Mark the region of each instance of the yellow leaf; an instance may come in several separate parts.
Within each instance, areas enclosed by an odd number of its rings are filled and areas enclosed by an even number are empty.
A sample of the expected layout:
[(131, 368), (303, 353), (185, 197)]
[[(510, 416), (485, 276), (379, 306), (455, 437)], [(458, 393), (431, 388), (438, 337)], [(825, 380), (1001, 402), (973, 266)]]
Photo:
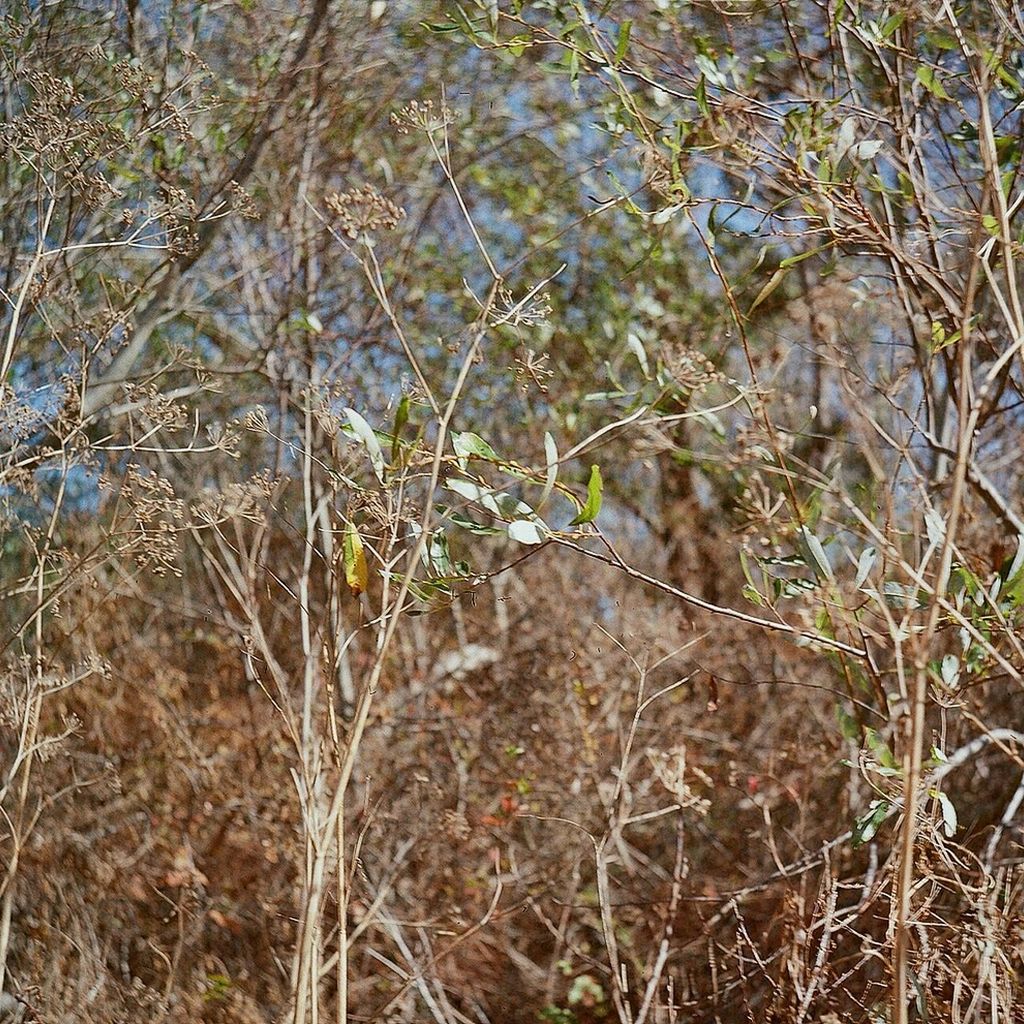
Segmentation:
[(368, 581), (368, 570), (364, 546), (355, 525), (350, 522), (346, 528), (343, 546), (343, 557), (346, 582), (355, 597), (365, 591)]
[(788, 268), (780, 267), (774, 273), (758, 294), (748, 310), (746, 315), (749, 317), (759, 305), (763, 303), (781, 283), (785, 275)]

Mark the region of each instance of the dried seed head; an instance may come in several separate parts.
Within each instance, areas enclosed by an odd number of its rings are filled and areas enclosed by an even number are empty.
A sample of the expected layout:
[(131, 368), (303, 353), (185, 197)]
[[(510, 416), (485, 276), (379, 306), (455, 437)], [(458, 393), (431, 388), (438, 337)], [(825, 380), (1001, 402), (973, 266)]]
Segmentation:
[(716, 368), (713, 362), (703, 353), (688, 346), (680, 345), (666, 345), (662, 354), (666, 370), (682, 390), (691, 393), (700, 391), (713, 383), (724, 381), (725, 377)]
[(353, 188), (341, 193), (330, 193), (325, 198), (325, 203), (338, 220), (341, 231), (352, 240), (365, 233), (396, 228), (405, 216), (404, 210), (367, 183), (359, 188)]
[(259, 219), (259, 213), (252, 195), (237, 182), (232, 180), (227, 184), (232, 200), (232, 207), (246, 219)]
[(422, 131), (430, 133), (444, 129), (454, 124), (458, 114), (442, 101), (437, 108), (432, 100), (421, 101), (413, 100), (398, 111), (391, 114), (390, 121), (400, 134), (407, 134), (412, 130)]

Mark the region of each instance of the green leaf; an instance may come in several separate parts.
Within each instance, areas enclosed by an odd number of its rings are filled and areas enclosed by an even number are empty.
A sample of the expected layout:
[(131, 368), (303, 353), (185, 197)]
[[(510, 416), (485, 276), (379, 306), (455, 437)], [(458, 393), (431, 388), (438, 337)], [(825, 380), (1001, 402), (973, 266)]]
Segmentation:
[(539, 1012), (538, 1019), (545, 1024), (577, 1024), (577, 1018), (574, 1012), (570, 1009), (558, 1007), (554, 1005), (547, 1005)]
[(958, 825), (957, 813), (954, 806), (948, 796), (944, 793), (940, 791), (933, 791), (933, 795), (939, 802), (942, 814), (943, 822), (943, 829), (947, 838), (951, 838), (955, 835)]
[(882, 594), (886, 602), (890, 607), (904, 609), (922, 607), (923, 603), (920, 595), (916, 589), (896, 581), (883, 581)]
[(599, 466), (595, 464), (591, 468), (591, 472), (588, 484), (588, 494), (586, 502), (582, 510), (571, 522), (571, 526), (579, 525), (593, 522), (599, 513), (602, 505), (603, 482)]
[(906, 12), (900, 11), (887, 19), (882, 25), (880, 29), (880, 34), (883, 39), (889, 39), (904, 22), (906, 18)]
[(926, 65), (922, 65), (917, 70), (916, 75), (916, 79), (926, 90), (939, 99), (950, 101), (951, 97), (945, 89), (942, 83), (938, 78), (934, 70)]
[(447, 516), (448, 520), (458, 527), (476, 535), (487, 536), (500, 535), (503, 531), (495, 527), (478, 523), (469, 517), (456, 511), (448, 511)]
[(537, 509), (541, 509), (552, 493), (557, 478), (558, 468), (558, 453), (555, 441), (550, 432), (545, 432), (546, 475), (544, 487), (537, 503)]
[(476, 502), (497, 517), (510, 521), (518, 519), (531, 518), (541, 526), (545, 526), (529, 505), (506, 492), (481, 487), (471, 481), (456, 478), (447, 480), (445, 486), (470, 501)]
[(868, 842), (875, 836), (879, 828), (889, 814), (890, 806), (887, 801), (877, 799), (872, 801), (866, 814), (857, 819), (853, 831), (853, 845), (856, 847)]
[(1005, 567), (1005, 574), (1002, 570), (998, 576), (1003, 582), (1000, 592), (1001, 600), (1015, 606), (1024, 605), (1024, 536), (1019, 536), (1017, 549), (1015, 554)]
[(426, 568), (435, 575), (435, 582), (463, 574), (460, 566), (453, 562), (448, 539), (443, 529), (438, 529), (432, 533), (422, 555), (422, 559)]
[(929, 45), (941, 50), (951, 50), (957, 48), (957, 39), (951, 34), (939, 29), (934, 29), (925, 33), (925, 38)]
[(678, 212), (686, 208), (687, 203), (683, 202), (679, 202), (663, 208), (652, 215), (651, 220), (652, 225), (661, 225), (666, 223), (675, 217)]
[(570, 81), (570, 87), (574, 96), (578, 96), (579, 92), (579, 74), (580, 60), (578, 51), (575, 49), (569, 49), (567, 57), (568, 70)]
[(801, 596), (816, 589), (818, 585), (814, 580), (803, 578), (789, 579), (773, 578), (772, 585), (776, 598), (793, 598)]
[(957, 686), (960, 676), (960, 660), (955, 654), (949, 653), (944, 655), (939, 664), (939, 674), (942, 680), (944, 686), (948, 689), (953, 689)]
[(811, 567), (820, 581), (833, 579), (833, 571), (823, 547), (821, 543), (807, 526), (801, 526), (799, 530), (799, 542), (807, 564)]
[(537, 523), (527, 520), (515, 520), (509, 524), (507, 533), (510, 539), (525, 545), (537, 545), (543, 543), (545, 538)]
[(403, 430), (408, 421), (410, 402), (408, 395), (403, 395), (397, 407), (394, 420), (391, 452), (392, 462), (397, 462), (401, 446), (400, 441), (400, 437)]
[(975, 600), (981, 591), (981, 584), (971, 571), (961, 564), (954, 564), (950, 577), (949, 592), (957, 596), (963, 591), (970, 600)]
[(786, 269), (795, 265), (823, 251), (829, 247), (828, 245), (816, 247), (810, 250), (782, 259), (779, 265), (780, 269)]
[(877, 550), (872, 546), (868, 546), (861, 554), (858, 560), (857, 569), (854, 587), (859, 590), (866, 580), (877, 559)]
[(484, 488), (470, 481), (456, 478), (447, 481), (446, 487), (470, 501), (478, 502), (490, 512), (497, 516), (501, 514), (492, 490)]
[(373, 430), (365, 419), (353, 409), (345, 408), (344, 410), (352, 430), (367, 450), (373, 469), (380, 483), (384, 483), (384, 473), (385, 461), (380, 444)]
[(999, 573), (1009, 585), (1014, 585), (1024, 573), (1024, 534), (1017, 536), (1017, 546), (1014, 554), (1005, 566), (1005, 572)]
[(641, 367), (645, 377), (649, 377), (650, 375), (648, 358), (642, 342), (638, 336), (633, 332), (627, 333), (627, 346), (636, 358)]
[(343, 560), (346, 583), (356, 597), (366, 589), (368, 581), (368, 569), (364, 546), (354, 523), (349, 522), (346, 527), (343, 543)]
[(599, 1005), (605, 1002), (605, 994), (603, 988), (597, 983), (593, 977), (587, 974), (583, 974), (574, 979), (567, 995), (567, 1001), (570, 1006), (581, 1004)]
[(747, 582), (751, 588), (756, 588), (750, 567), (747, 552), (741, 547), (739, 551), (739, 557), (742, 571)]
[(879, 764), (885, 768), (896, 772), (900, 771), (900, 765), (887, 744), (873, 728), (867, 728), (864, 733), (869, 747)]
[(501, 517), (510, 521), (522, 518), (534, 518), (537, 522), (534, 511), (529, 505), (507, 492), (495, 492), (493, 497)]
[(835, 711), (836, 717), (843, 737), (847, 739), (857, 739), (860, 731), (857, 721), (841, 704), (837, 704)]
[(628, 48), (632, 24), (632, 20), (628, 19), (623, 21), (619, 29), (614, 61), (617, 66), (622, 61), (626, 54)]
[(782, 556), (768, 556), (760, 558), (759, 561), (762, 565), (771, 566), (779, 566), (793, 568), (800, 568), (808, 565), (805, 559), (802, 555), (796, 554)]
[(709, 116), (709, 107), (706, 95), (706, 79), (702, 73), (698, 81), (695, 92), (695, 98), (699, 111), (705, 116)]
[(498, 461), (497, 453), (485, 440), (474, 432), (453, 432), (452, 439), (453, 447), (456, 453), (460, 458), (472, 456)]

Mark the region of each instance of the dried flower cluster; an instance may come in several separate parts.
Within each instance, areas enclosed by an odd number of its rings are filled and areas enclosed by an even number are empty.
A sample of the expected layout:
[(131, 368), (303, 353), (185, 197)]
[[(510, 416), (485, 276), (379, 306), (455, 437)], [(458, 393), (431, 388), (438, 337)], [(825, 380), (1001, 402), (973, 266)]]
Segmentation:
[(710, 358), (702, 352), (687, 345), (665, 344), (662, 350), (662, 357), (666, 371), (681, 391), (690, 394), (702, 391), (713, 384), (726, 382), (727, 376), (718, 370)]
[(499, 297), (491, 316), (491, 322), (493, 326), (507, 325), (512, 326), (535, 327), (547, 325), (553, 309), (549, 294), (545, 293), (531, 296), (517, 301), (510, 290), (502, 288), (499, 293)]
[(393, 230), (405, 217), (405, 210), (386, 197), (371, 185), (366, 184), (358, 188), (353, 188), (341, 193), (330, 193), (325, 198), (325, 204), (337, 219), (341, 232), (352, 240), (377, 231)]
[(237, 182), (233, 180), (228, 183), (228, 189), (231, 196), (233, 210), (246, 219), (258, 219), (260, 214), (252, 194)]
[(429, 134), (447, 129), (456, 123), (457, 113), (443, 101), (435, 107), (434, 100), (429, 99), (424, 101), (414, 100), (390, 115), (391, 124), (402, 134), (407, 134), (412, 130), (425, 132)]
[(163, 188), (161, 200), (153, 206), (150, 212), (153, 217), (159, 219), (164, 229), (166, 247), (174, 257), (185, 257), (193, 255), (197, 252), (199, 243), (197, 217), (198, 209), (196, 202), (182, 187), (168, 185)]
[(247, 480), (232, 482), (226, 488), (207, 491), (191, 504), (191, 514), (201, 524), (208, 527), (237, 520), (242, 520), (257, 524), (264, 521), (267, 503), (273, 494), (275, 483), (269, 471), (265, 471)]
[(527, 393), (531, 386), (536, 387), (541, 394), (547, 394), (549, 383), (555, 374), (548, 365), (549, 353), (538, 353), (532, 349), (527, 349), (516, 355), (513, 365), (513, 372), (522, 390)]
[(119, 538), (121, 553), (132, 556), (140, 568), (146, 569), (158, 576), (170, 575), (181, 576), (181, 570), (178, 560), (181, 536), (187, 528), (187, 510), (185, 502), (176, 496), (172, 482), (154, 473), (144, 471), (133, 464), (126, 475), (124, 494), (132, 515), (131, 527)]

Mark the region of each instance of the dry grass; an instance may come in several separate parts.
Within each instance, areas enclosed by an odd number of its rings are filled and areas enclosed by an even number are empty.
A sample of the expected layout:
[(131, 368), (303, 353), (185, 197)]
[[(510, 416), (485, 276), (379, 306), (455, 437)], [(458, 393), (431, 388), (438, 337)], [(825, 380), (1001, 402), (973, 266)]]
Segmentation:
[(1013, 1021), (1021, 1014), (1024, 544), (1017, 442), (1024, 376), (1019, 227), (1021, 18), (996, 0), (963, 12), (874, 3), (616, 5), (479, 3), (467, 22), (445, 5), (311, 3), (300, 9), (254, 2), (158, 8), (15, 4), (0, 23), (0, 297), (6, 314), (0, 333), (0, 1022), (665, 1024), (740, 1021), (806, 1024)]

